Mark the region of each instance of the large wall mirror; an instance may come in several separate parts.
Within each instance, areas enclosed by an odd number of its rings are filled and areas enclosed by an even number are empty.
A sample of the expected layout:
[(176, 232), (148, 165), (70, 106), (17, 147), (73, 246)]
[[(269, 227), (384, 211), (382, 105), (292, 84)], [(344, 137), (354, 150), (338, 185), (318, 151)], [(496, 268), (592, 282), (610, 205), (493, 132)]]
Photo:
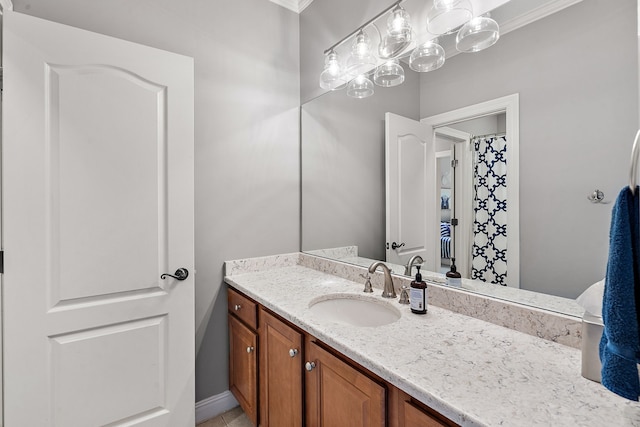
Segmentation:
[[(443, 67), (428, 73), (414, 73), (404, 62), (405, 82), (396, 88), (375, 87), (375, 95), (365, 99), (350, 99), (343, 90), (328, 92), (301, 106), (302, 188), (302, 251), (360, 264), (380, 259), (396, 265), (394, 273), (416, 273), (405, 266), (414, 249), (424, 243), (424, 268), (439, 274), (449, 269), (453, 250), (464, 274), (488, 284), (472, 289), (516, 301), (518, 293), (546, 295), (571, 300), (605, 276), (611, 204), (627, 181), (633, 137), (639, 126), (637, 0), (532, 1), (512, 0), (492, 11), (491, 17), (508, 30), (493, 47), (474, 54), (450, 54), (456, 49), (444, 39), (447, 58)], [(517, 168), (510, 164), (506, 180), (510, 185), (510, 217), (505, 220), (507, 233), (515, 229), (507, 246), (517, 258), (518, 269), (506, 275), (507, 279), (473, 276), (474, 221), (478, 222), (478, 186), (473, 180), (478, 154), (486, 142), (516, 144)], [(390, 116), (428, 127), (425, 139), (432, 145), (425, 186), (405, 184), (389, 204), (389, 130), (399, 135), (389, 123)], [(507, 98), (516, 100), (515, 114), (499, 107), (491, 113), (459, 116), (455, 114)], [(390, 237), (389, 230), (399, 226), (390, 209), (400, 206), (405, 215), (402, 235)], [(454, 217), (461, 222), (446, 248), (442, 232)], [(587, 198), (597, 189), (605, 194), (603, 203), (594, 203)], [(408, 155), (395, 174), (401, 177), (414, 156)]]

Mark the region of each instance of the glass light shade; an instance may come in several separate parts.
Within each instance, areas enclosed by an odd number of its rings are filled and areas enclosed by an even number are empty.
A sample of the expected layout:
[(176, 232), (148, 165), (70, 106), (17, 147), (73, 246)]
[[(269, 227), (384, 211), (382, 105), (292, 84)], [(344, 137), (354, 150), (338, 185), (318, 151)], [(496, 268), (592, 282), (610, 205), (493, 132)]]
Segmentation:
[(351, 54), (345, 66), (345, 75), (347, 76), (346, 80), (352, 79), (362, 74), (368, 73), (376, 67), (376, 58), (371, 54), (370, 40), (368, 36), (364, 31), (360, 30), (355, 39), (352, 45)]
[(387, 35), (383, 37), (378, 48), (378, 53), (381, 59), (390, 59), (398, 56), (408, 47), (412, 40), (412, 30), (410, 20), (410, 16), (403, 8), (398, 5), (392, 10), (390, 15), (387, 20)]
[(496, 21), (488, 17), (481, 16), (474, 18), (464, 25), (458, 32), (456, 39), (456, 47), (458, 51), (470, 53), (483, 50), (495, 44), (499, 38), (499, 27)]
[(457, 2), (459, 0), (434, 0), (433, 3), (434, 6), (440, 8), (448, 7), (450, 5)]
[(338, 57), (335, 52), (331, 51), (325, 59), (325, 65), (319, 80), (320, 87), (324, 89), (335, 90), (345, 86), (345, 80), (343, 76), (342, 69), (339, 64)]
[(402, 7), (398, 5), (392, 10), (390, 15), (387, 20), (387, 30), (390, 36), (402, 36), (406, 38), (411, 38), (411, 29), (410, 16)]
[(371, 48), (370, 39), (367, 33), (362, 30), (360, 30), (357, 35), (352, 46), (351, 52), (351, 56), (358, 58), (369, 56), (371, 53)]
[(379, 57), (383, 59), (390, 59), (395, 58), (402, 54), (407, 47), (411, 44), (413, 38), (411, 32), (408, 37), (400, 35), (399, 36), (391, 35), (391, 34), (384, 36), (379, 46), (378, 51)]
[(364, 74), (368, 73), (374, 69), (376, 65), (376, 60), (373, 55), (369, 55), (361, 58), (350, 56), (346, 64), (345, 69), (346, 80), (353, 79), (358, 76)]
[(404, 70), (397, 60), (389, 60), (377, 68), (373, 79), (375, 84), (382, 87), (391, 87), (399, 85), (404, 82), (405, 76)]
[(348, 84), (347, 89), (347, 95), (351, 97), (360, 99), (368, 97), (374, 95), (374, 88), (373, 84), (370, 79), (365, 76), (367, 75), (361, 74), (355, 78)]
[(472, 6), (469, 0), (441, 0), (434, 3), (427, 15), (427, 28), (430, 34), (441, 35), (450, 33), (457, 28), (472, 19), (473, 15), (473, 11)]
[(411, 69), (418, 72), (427, 72), (435, 70), (443, 66), (445, 61), (445, 50), (436, 41), (429, 41), (415, 48), (411, 54), (409, 64)]

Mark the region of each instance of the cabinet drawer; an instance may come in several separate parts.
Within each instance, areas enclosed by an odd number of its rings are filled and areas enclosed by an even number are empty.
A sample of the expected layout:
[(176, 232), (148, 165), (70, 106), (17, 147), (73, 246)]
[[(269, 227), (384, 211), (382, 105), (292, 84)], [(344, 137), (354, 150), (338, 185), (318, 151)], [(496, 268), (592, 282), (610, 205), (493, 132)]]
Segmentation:
[(231, 288), (228, 288), (228, 311), (236, 316), (244, 322), (250, 327), (257, 330), (257, 304), (235, 290)]

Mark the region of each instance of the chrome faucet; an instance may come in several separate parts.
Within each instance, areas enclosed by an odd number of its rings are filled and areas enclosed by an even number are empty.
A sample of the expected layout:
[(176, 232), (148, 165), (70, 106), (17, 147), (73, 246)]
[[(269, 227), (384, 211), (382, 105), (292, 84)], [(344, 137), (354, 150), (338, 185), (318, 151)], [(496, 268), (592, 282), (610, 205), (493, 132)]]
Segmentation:
[(396, 298), (397, 296), (394, 288), (390, 270), (383, 262), (379, 261), (371, 264), (368, 270), (372, 275), (376, 271), (378, 267), (382, 267), (384, 274), (385, 279), (383, 292), (382, 293), (382, 297), (387, 298)]
[(416, 263), (418, 264), (422, 264), (425, 262), (424, 261), (420, 255), (413, 255), (415, 256), (411, 257), (405, 266), (405, 270), (404, 275), (407, 276), (411, 276), (412, 274), (412, 268)]

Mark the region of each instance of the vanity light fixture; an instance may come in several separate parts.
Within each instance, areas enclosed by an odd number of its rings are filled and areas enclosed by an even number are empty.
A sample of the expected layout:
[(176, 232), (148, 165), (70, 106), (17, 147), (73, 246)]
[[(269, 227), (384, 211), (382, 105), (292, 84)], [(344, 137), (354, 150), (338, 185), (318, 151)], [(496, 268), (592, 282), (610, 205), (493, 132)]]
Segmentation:
[[(425, 41), (413, 49), (409, 58), (409, 65), (412, 70), (419, 72), (427, 72), (435, 70), (443, 66), (445, 61), (445, 51), (434, 35), (450, 34), (461, 26), (456, 37), (456, 49), (461, 52), (478, 52), (495, 44), (499, 38), (499, 30), (497, 22), (486, 15), (473, 18), (473, 8), (470, 0), (434, 0), (427, 14), (427, 29), (419, 32), (411, 25), (409, 13), (400, 5), (405, 0), (398, 0), (354, 31), (330, 47), (325, 52), (325, 64), (320, 77), (320, 87), (324, 89), (335, 90), (347, 87), (347, 95), (356, 98), (365, 98), (373, 95), (374, 91), (373, 82), (382, 87), (392, 87), (403, 83), (405, 78), (404, 71), (398, 57), (408, 54), (410, 46), (417, 40)], [(353, 40), (348, 58), (344, 65), (339, 61), (337, 49), (349, 40)], [(375, 51), (371, 44), (371, 39), (366, 30), (371, 26), (376, 30), (380, 42)], [(385, 14), (389, 14), (386, 18), (386, 31), (384, 37), (376, 24)], [(373, 74), (373, 81), (368, 76)]]
[(496, 21), (490, 18), (489, 13), (485, 16), (475, 17), (465, 24), (458, 32), (456, 38), (456, 49), (461, 52), (471, 53), (483, 50), (495, 44), (498, 40), (500, 36), (499, 31), (499, 27)]

